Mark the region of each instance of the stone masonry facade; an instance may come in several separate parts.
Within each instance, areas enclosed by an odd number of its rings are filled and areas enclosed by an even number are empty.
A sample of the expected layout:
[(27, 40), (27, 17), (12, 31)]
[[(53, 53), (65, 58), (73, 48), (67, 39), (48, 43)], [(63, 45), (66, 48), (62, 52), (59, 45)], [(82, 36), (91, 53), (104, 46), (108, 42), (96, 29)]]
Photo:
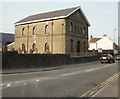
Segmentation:
[(74, 11), (72, 14), (65, 18), (52, 19), (38, 22), (32, 22), (21, 24), (19, 24), (15, 25), (15, 51), (16, 49), (19, 53), (28, 54), (32, 54), (36, 53), (43, 54), (47, 53), (52, 54), (67, 54), (83, 52), (87, 52), (88, 50), (88, 29), (89, 25), (81, 12), (81, 10), (77, 9), (79, 10)]

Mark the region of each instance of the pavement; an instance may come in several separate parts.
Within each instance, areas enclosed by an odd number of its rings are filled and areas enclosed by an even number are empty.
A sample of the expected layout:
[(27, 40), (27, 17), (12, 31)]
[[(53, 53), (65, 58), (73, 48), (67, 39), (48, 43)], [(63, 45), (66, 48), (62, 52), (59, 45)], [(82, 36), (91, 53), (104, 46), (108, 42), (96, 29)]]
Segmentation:
[(117, 78), (114, 80), (110, 83), (109, 83), (101, 89), (95, 94), (94, 93), (93, 97), (119, 97), (120, 98), (118, 94), (118, 78)]
[[(119, 74), (117, 78), (116, 78), (111, 82), (109, 83), (101, 89), (95, 94), (92, 96), (97, 97), (118, 97), (116, 98), (120, 99), (120, 95), (119, 94), (120, 90), (119, 85), (120, 87), (120, 72), (118, 71)], [(118, 67), (119, 65), (119, 60), (118, 62)]]

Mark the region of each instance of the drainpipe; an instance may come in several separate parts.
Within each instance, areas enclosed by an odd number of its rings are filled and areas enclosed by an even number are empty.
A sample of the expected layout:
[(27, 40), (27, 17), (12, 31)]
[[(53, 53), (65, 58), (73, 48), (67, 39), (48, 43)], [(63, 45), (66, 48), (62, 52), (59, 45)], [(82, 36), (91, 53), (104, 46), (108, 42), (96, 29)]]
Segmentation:
[(28, 48), (29, 44), (28, 46), (29, 40), (29, 25), (28, 23), (28, 28), (27, 39), (27, 55), (29, 53)]
[(53, 55), (53, 19), (52, 22), (52, 29), (51, 40), (51, 51)]
[(64, 33), (63, 29), (64, 23), (62, 23), (62, 55), (63, 53), (63, 31)]

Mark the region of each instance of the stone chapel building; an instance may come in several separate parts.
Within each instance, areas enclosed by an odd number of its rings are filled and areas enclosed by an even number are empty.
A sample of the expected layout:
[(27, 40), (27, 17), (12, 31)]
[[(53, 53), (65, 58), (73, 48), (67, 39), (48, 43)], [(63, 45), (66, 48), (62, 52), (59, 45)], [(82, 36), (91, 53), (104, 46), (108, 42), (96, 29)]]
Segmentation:
[(19, 53), (32, 54), (37, 53), (42, 54), (46, 53), (57, 54), (67, 54), (83, 52), (87, 52), (88, 50), (88, 28), (90, 25), (84, 13), (81, 9), (80, 7), (74, 7), (72, 8), (65, 9), (61, 10), (58, 10), (50, 12), (43, 13), (29, 16), (15, 23), (15, 42), (14, 47)]

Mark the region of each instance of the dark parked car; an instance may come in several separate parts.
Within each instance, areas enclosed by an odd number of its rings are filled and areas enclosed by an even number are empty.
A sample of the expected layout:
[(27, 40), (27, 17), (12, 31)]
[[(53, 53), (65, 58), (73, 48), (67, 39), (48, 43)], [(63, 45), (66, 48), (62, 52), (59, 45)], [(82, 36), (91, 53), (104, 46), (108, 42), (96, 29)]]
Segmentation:
[(120, 55), (117, 55), (116, 58), (116, 60), (120, 60)]
[(112, 63), (110, 62), (115, 63), (115, 58), (110, 54), (104, 54), (100, 57), (101, 63), (103, 63), (107, 62)]

